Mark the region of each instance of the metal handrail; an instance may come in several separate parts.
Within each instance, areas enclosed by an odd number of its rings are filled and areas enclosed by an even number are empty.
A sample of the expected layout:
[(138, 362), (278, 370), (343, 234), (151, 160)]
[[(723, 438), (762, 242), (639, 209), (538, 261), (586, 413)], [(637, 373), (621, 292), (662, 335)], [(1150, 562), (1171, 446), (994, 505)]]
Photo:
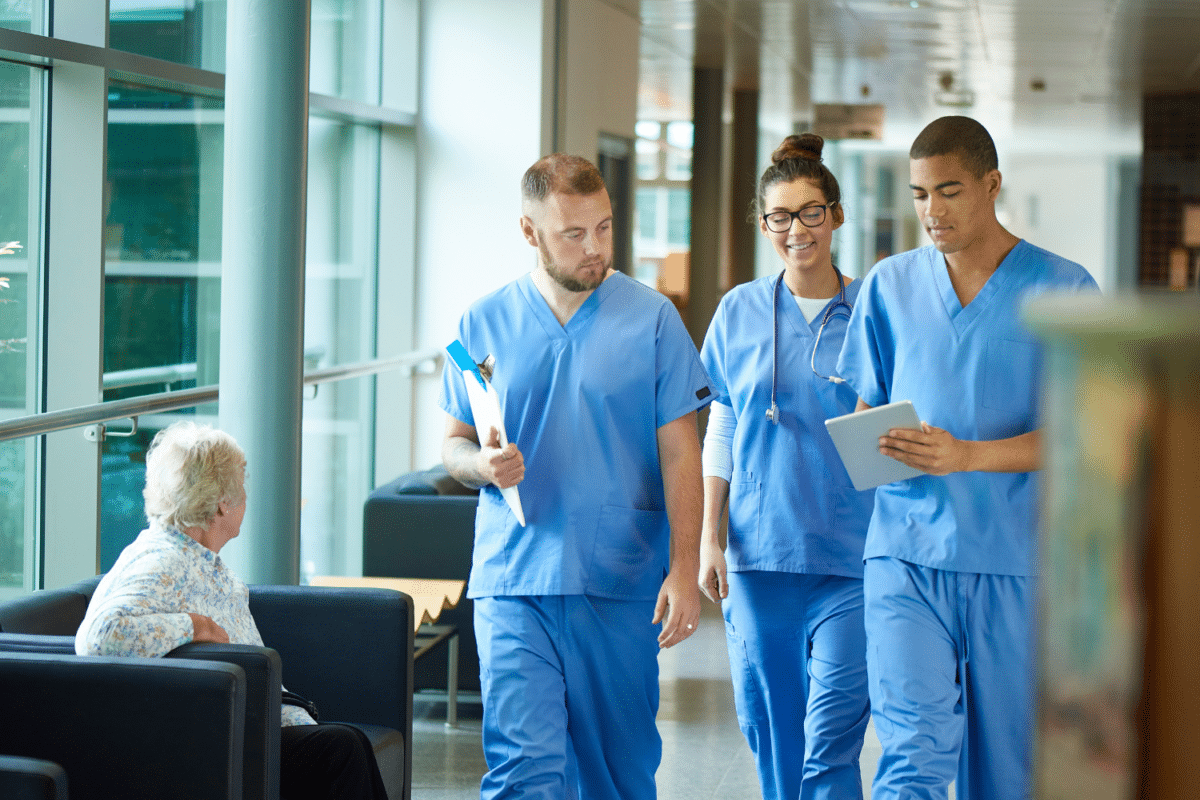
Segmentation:
[(216, 401), (218, 397), (218, 386), (206, 386), (106, 402), (98, 404), (21, 417), (0, 423), (0, 441), (22, 438), (122, 419), (133, 418), (146, 414), (170, 411)]
[[(166, 386), (172, 383), (192, 380), (196, 380), (198, 373), (198, 365), (195, 361), (176, 364), (155, 366), (105, 372), (102, 378), (102, 389), (106, 391), (114, 389), (159, 384)], [(305, 366), (314, 366), (324, 357), (326, 350), (320, 346), (305, 351)]]
[(414, 367), (427, 362), (431, 364), (430, 372), (435, 370), (442, 356), (442, 349), (430, 348), (393, 357), (330, 367), (310, 372), (305, 375), (303, 382), (305, 386), (310, 386), (378, 373), (407, 366)]
[(104, 390), (155, 384), (167, 385), (173, 383), (182, 381), (195, 380), (198, 370), (197, 363), (190, 363), (153, 367), (137, 368), (110, 372), (106, 372), (103, 377), (102, 384)]
[[(123, 419), (136, 419), (141, 415), (171, 411), (217, 401), (220, 387), (214, 385), (148, 395), (22, 417), (0, 422), (0, 442)], [(429, 361), (435, 367), (441, 356), (441, 350), (431, 348), (388, 358), (337, 366), (311, 372), (304, 375), (303, 386), (311, 386), (375, 374), (407, 366), (414, 367)]]

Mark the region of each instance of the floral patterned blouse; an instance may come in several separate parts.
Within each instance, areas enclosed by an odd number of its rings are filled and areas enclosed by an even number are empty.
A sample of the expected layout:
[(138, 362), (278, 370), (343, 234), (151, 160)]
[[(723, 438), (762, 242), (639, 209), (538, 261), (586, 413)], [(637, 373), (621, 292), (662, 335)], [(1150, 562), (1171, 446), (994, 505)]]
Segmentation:
[[(176, 530), (152, 527), (143, 531), (122, 553), (96, 589), (75, 639), (75, 651), (81, 655), (159, 657), (193, 640), (193, 627), (189, 612), (210, 617), (227, 632), (231, 644), (264, 645), (248, 607), (248, 587), (229, 570), (218, 555), (190, 537)], [(282, 726), (315, 724), (314, 720), (300, 707), (282, 706)]]

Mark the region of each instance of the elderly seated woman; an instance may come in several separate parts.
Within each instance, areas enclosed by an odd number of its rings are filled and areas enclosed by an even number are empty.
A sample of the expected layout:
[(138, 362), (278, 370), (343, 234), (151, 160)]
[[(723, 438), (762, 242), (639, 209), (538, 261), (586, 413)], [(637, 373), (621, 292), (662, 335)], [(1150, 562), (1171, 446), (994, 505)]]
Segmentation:
[[(146, 456), (145, 510), (150, 524), (122, 553), (98, 586), (76, 637), (75, 650), (81, 655), (159, 657), (190, 641), (260, 645), (264, 644), (248, 607), (248, 588), (228, 569), (218, 555), (222, 547), (238, 535), (245, 511), (245, 455), (230, 435), (210, 427), (185, 422), (173, 424), (156, 435)], [(319, 724), (301, 707), (284, 704), (282, 711), (280, 789), (281, 798), (387, 798), (371, 745), (363, 733), (348, 725)]]

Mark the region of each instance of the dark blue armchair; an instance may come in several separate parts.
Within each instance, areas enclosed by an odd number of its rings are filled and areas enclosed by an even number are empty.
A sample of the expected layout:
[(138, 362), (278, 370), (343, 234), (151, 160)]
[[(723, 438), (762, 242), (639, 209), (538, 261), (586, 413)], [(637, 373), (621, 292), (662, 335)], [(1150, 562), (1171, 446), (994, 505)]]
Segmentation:
[[(429, 470), (407, 473), (374, 490), (364, 503), (363, 554), (363, 574), (369, 576), (468, 580), (471, 568), (478, 491), (468, 489), (448, 475), (444, 467), (438, 466)], [(473, 623), (473, 601), (465, 597), (454, 607), (441, 612), (437, 622), (456, 626), (459, 636), (458, 687), (460, 691), (476, 692), (480, 690), (480, 669)], [(447, 686), (447, 655), (444, 647), (426, 654), (416, 666), (414, 685), (417, 690), (430, 689), (445, 693)]]
[[(247, 700), (244, 711), (244, 746), (240, 749), (245, 797), (275, 800), (279, 792), (280, 684), (315, 701), (324, 721), (350, 722), (363, 730), (371, 741), (391, 799), (411, 800), (413, 604), (409, 596), (390, 590), (251, 585), (249, 606), (267, 647), (190, 643), (171, 652), (167, 660), (205, 661), (236, 665), (244, 674)], [(98, 580), (97, 576), (60, 589), (36, 592), (0, 605), (0, 661), (9, 653), (74, 653), (74, 637)], [(88, 662), (97, 659), (71, 656)]]
[(67, 800), (67, 784), (65, 772), (60, 765), (50, 761), (14, 756), (0, 756), (0, 796), (9, 800)]
[(242, 798), (243, 737), (246, 708), (246, 678), (237, 665), (169, 659), (84, 658), (54, 653), (0, 653), (0, 708), (4, 708), (4, 724), (0, 726), (0, 753), (46, 760), (59, 765), (68, 777), (73, 798), (122, 798), (128, 800)]

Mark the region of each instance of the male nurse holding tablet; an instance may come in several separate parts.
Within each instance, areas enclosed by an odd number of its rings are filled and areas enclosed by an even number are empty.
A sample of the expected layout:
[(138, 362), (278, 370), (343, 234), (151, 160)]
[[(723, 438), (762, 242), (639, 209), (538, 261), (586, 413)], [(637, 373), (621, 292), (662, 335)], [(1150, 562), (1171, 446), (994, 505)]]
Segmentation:
[(883, 260), (866, 277), (847, 332), (837, 371), (859, 395), (858, 410), (910, 399), (923, 418), (922, 430), (894, 430), (880, 439), (881, 452), (928, 474), (879, 487), (866, 541), (864, 581), (869, 686), (872, 715), (883, 750), (873, 788), (872, 799), (945, 798), (953, 780), (959, 800), (1016, 800), (1030, 797), (1034, 695), (1036, 482), (1040, 453), (1037, 411), (1041, 347), (1021, 323), (1020, 308), (1029, 297), (1047, 291), (1096, 291), (1095, 282), (1083, 267), (1019, 239), (1001, 225), (994, 210), (1001, 183), (996, 148), (986, 129), (974, 119), (954, 115), (933, 121), (921, 132), (910, 149), (910, 180), (915, 209), (933, 244)]

